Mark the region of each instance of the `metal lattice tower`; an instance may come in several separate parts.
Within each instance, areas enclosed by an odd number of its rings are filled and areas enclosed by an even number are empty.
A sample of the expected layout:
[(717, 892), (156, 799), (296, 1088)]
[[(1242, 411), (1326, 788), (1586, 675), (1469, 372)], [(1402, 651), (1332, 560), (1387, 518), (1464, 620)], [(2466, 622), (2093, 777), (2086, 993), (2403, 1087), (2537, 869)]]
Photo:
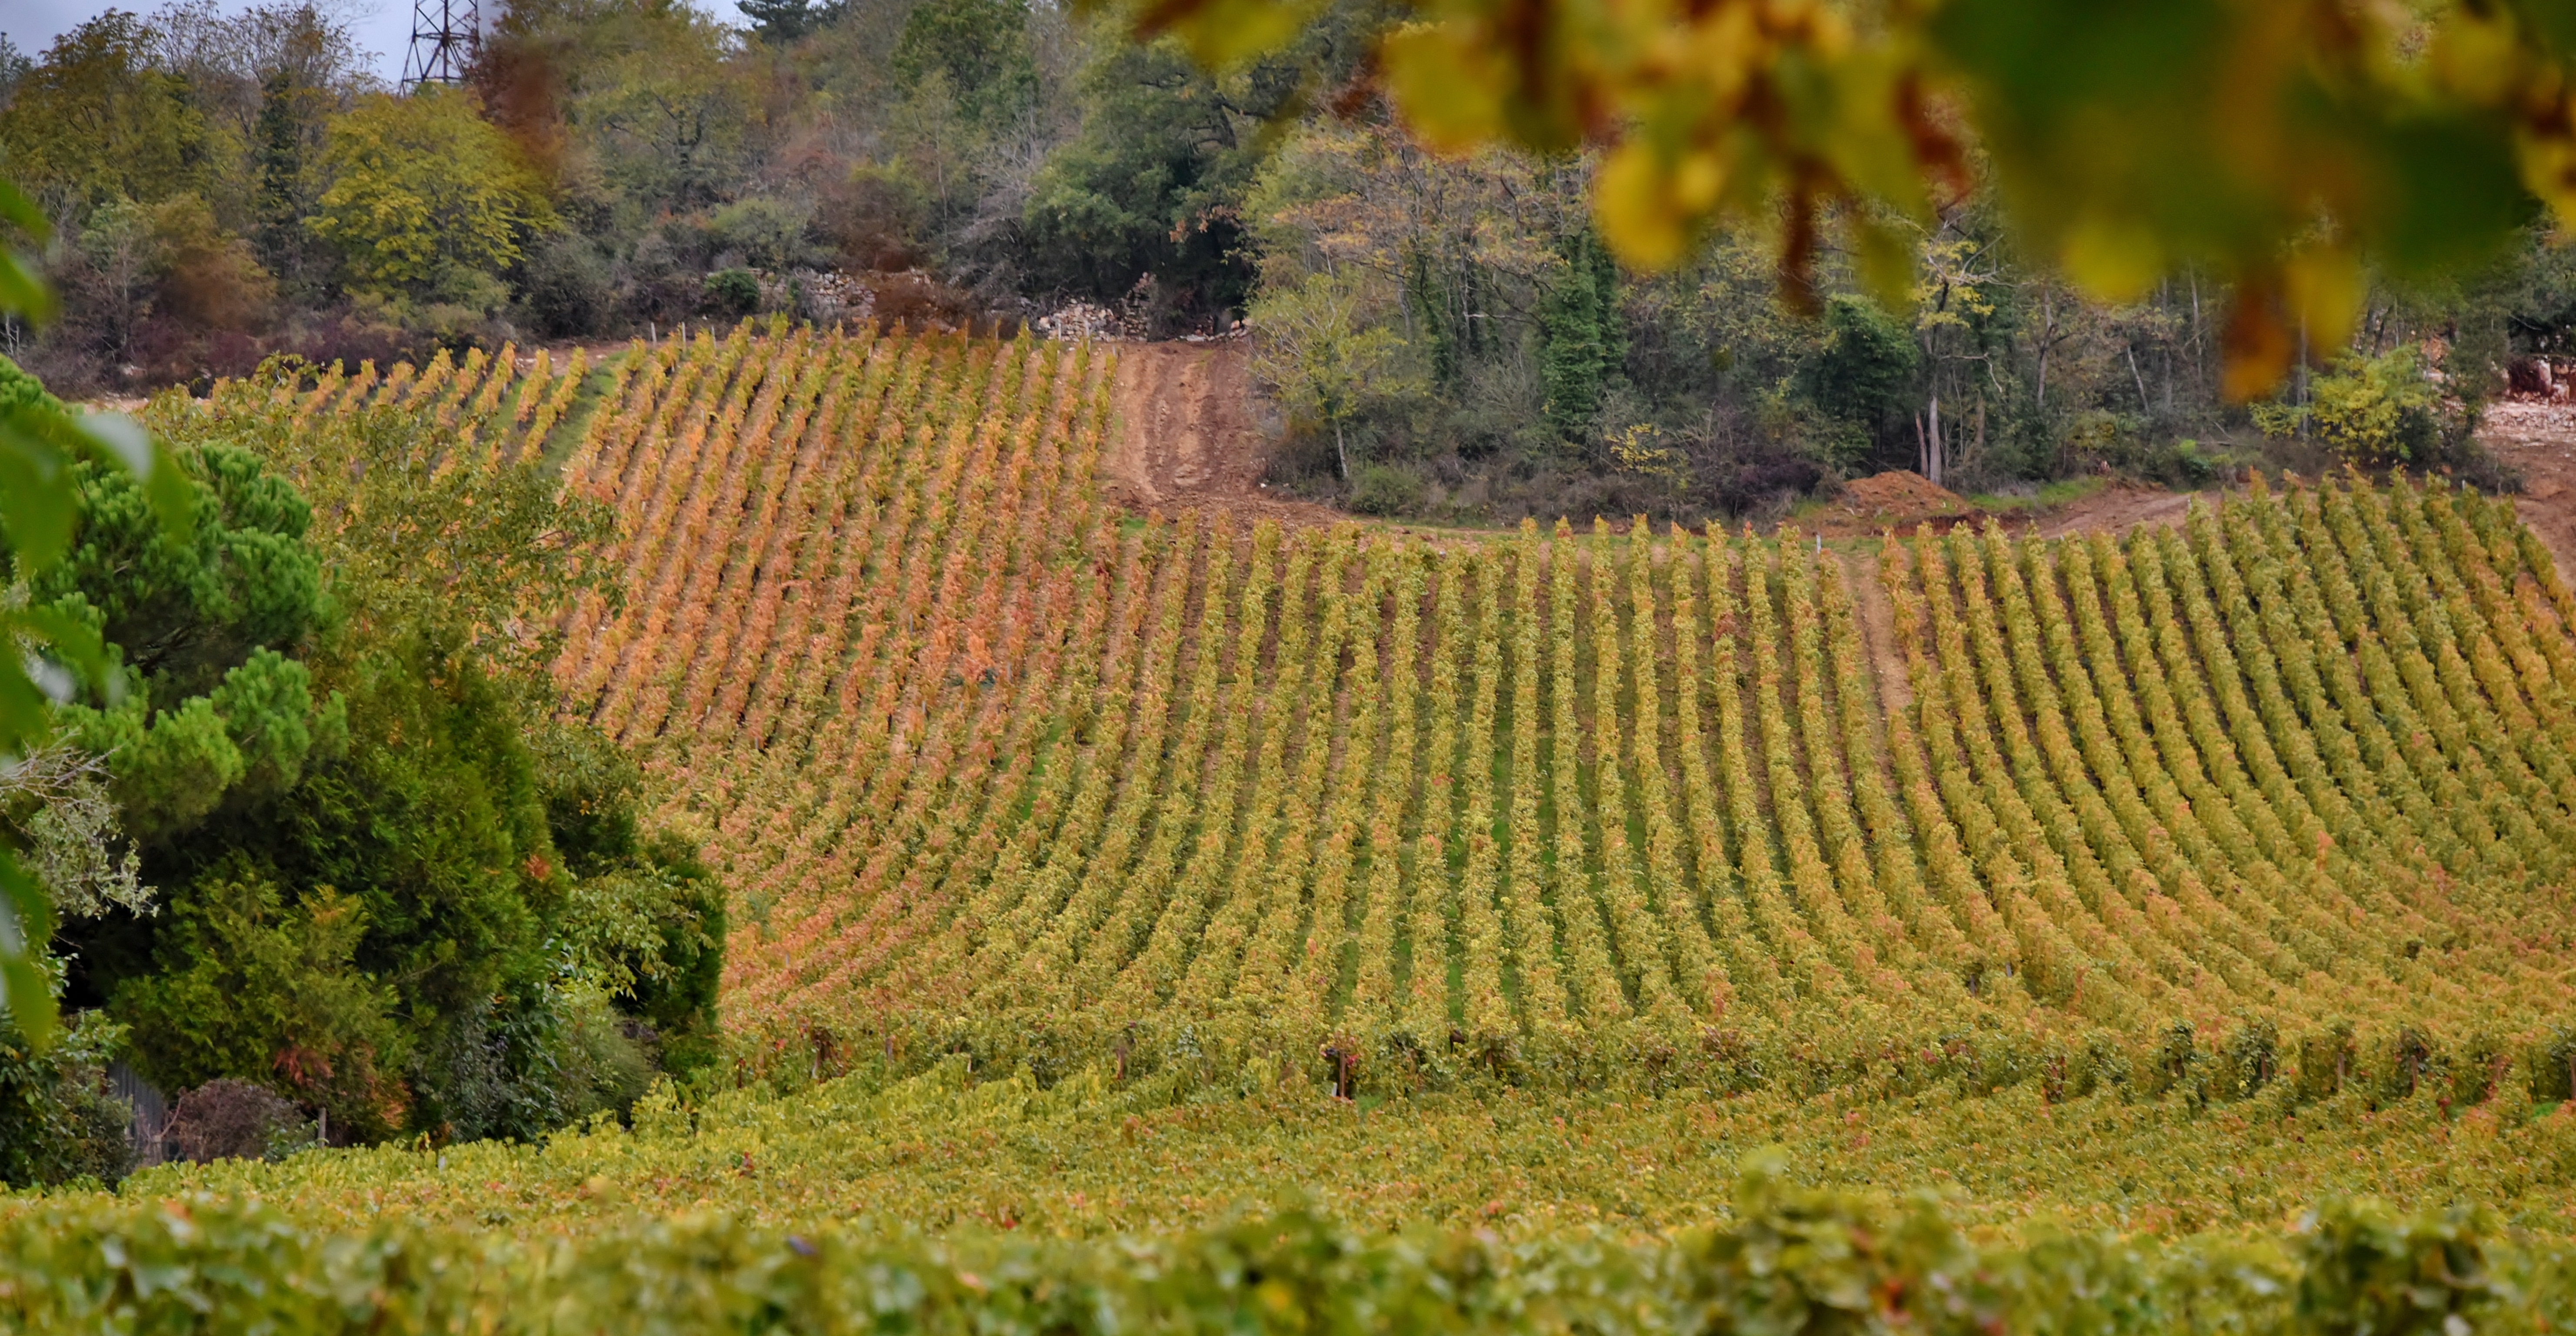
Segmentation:
[(415, 19), (400, 88), (408, 94), (424, 83), (458, 85), (465, 81), (468, 63), (478, 51), (480, 33), (478, 0), (414, 0)]

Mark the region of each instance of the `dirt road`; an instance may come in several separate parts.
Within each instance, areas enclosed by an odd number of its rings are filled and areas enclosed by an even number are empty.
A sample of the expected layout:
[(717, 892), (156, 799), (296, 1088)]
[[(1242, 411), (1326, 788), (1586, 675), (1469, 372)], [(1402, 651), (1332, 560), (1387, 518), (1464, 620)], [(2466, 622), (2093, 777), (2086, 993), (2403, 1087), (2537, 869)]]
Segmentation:
[[(1938, 531), (1960, 524), (1983, 526), (1989, 514), (1967, 499), (1933, 485), (1911, 472), (1888, 472), (1848, 483), (1814, 523), (1828, 537), (1868, 537), (1889, 531), (1910, 535), (1919, 524), (1930, 523)], [(2116, 484), (2059, 506), (2035, 513), (1995, 516), (2013, 534), (2057, 538), (2100, 531), (2117, 535), (2144, 524), (2180, 525), (2193, 495), (2131, 484)]]
[(1880, 549), (1843, 553), (1844, 576), (1855, 600), (1858, 628), (1877, 683), (1879, 702), (1883, 711), (1905, 710), (1913, 704), (1913, 692), (1902, 657), (1895, 642), (1894, 612), (1882, 582), (1881, 562), (1888, 554)]
[(2556, 557), (2562, 577), (2576, 576), (2576, 405), (2509, 400), (2489, 407), (2479, 438), (2496, 456), (2522, 473), (2526, 491), (2515, 500), (2519, 514)]
[(1255, 413), (1256, 394), (1242, 342), (1215, 343), (1121, 343), (1113, 395), (1116, 420), (1108, 464), (1111, 497), (1134, 510), (1173, 513), (1187, 509), (1228, 513), (1245, 520), (1273, 519), (1289, 525), (1327, 525), (1346, 518), (1328, 507), (1274, 496), (1261, 486), (1268, 442)]
[[(2102, 531), (2116, 535), (2144, 525), (2178, 526), (2183, 523), (2195, 494), (2121, 485), (2099, 491), (2041, 519), (2034, 532), (2040, 537), (2057, 538)], [(2214, 498), (2203, 498), (2204, 505)]]

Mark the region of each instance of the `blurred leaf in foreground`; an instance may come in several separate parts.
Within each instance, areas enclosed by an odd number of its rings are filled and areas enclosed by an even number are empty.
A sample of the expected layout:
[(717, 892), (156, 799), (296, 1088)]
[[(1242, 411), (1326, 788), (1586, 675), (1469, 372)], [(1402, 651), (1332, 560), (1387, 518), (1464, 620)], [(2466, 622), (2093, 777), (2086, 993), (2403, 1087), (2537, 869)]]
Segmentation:
[[(131, 422), (115, 415), (76, 415), (4, 359), (0, 359), (0, 549), (11, 562), (11, 584), (0, 605), (0, 766), (17, 766), (43, 743), (52, 727), (52, 704), (109, 681), (107, 655), (97, 627), (62, 613), (26, 606), (25, 579), (63, 556), (71, 544), (80, 511), (71, 465), (83, 456), (112, 461), (136, 472), (163, 526), (185, 527), (189, 494), (185, 478)], [(40, 964), (52, 915), (41, 888), (9, 848), (0, 847), (0, 1010), (32, 1044), (46, 1044), (56, 1025), (51, 982)], [(43, 321), (53, 313), (52, 298), (30, 259), (0, 241), (0, 317)], [(41, 212), (11, 185), (0, 181), (0, 225), (40, 242), (47, 228)]]
[[(1828, 220), (1920, 216), (1988, 177), (2021, 231), (2086, 291), (2106, 301), (2130, 300), (2185, 265), (2233, 283), (2226, 388), (2239, 399), (2268, 391), (2300, 346), (2332, 347), (2348, 336), (2368, 268), (2404, 279), (2456, 269), (2492, 255), (2544, 209), (2576, 221), (2576, 7), (2563, 0), (2433, 0), (2366, 7), (2327, 0), (1934, 0), (1867, 7), (1828, 0), (1409, 0), (1379, 35), (1377, 67), (1396, 106), (1422, 140), (1452, 152), (1500, 142), (1542, 152), (1599, 149), (1593, 204), (1602, 234), (1627, 265), (1655, 269), (1680, 263), (1712, 224), (1730, 215), (1780, 219), (1780, 281), (1792, 302), (1811, 303), (1809, 268)], [(1314, 15), (1313, 0), (1093, 0), (1144, 33), (1172, 32), (1212, 63), (1275, 49)]]

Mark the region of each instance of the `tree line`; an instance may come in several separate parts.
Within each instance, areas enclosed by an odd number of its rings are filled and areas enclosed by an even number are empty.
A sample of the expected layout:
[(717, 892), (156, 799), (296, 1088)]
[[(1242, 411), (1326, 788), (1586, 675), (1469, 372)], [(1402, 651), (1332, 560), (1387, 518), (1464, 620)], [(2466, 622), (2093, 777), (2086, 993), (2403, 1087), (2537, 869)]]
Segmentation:
[(467, 85), (397, 96), (370, 76), (346, 26), (309, 4), (268, 4), (229, 18), (207, 0), (185, 0), (145, 17), (113, 10), (78, 26), (36, 57), (0, 48), (0, 165), (36, 199), (55, 230), (42, 261), (64, 296), (63, 321), (41, 335), (12, 324), (1, 349), (64, 389), (130, 388), (244, 373), (270, 350), (355, 362), (520, 339), (622, 336), (763, 305), (814, 308), (814, 294), (775, 280), (817, 270), (926, 271), (921, 311), (956, 320), (1026, 297), (1125, 297), (1150, 273), (1156, 332), (1215, 322), (1240, 306), (1249, 286), (1229, 212), (1261, 150), (1258, 129), (1296, 90), (1222, 88), (1174, 49), (1140, 48), (1025, 0), (874, 0), (822, 10), (756, 2), (749, 29), (651, 0), (523, 0), (486, 37)]
[[(2495, 475), (2466, 444), (2504, 361), (2556, 345), (2576, 286), (2536, 225), (2445, 271), (2362, 266), (2348, 338), (2319, 332), (2262, 417), (2229, 404), (2240, 275), (2191, 257), (2106, 302), (1981, 184), (1919, 207), (1770, 195), (1638, 269), (1630, 220), (1597, 204), (1608, 149), (1482, 139), (1435, 153), (1372, 63), (1393, 12), (1369, 0), (1327, 6), (1267, 50), (1226, 64), (1045, 0), (749, 0), (721, 19), (667, 0), (519, 0), (499, 17), (463, 85), (397, 97), (373, 81), (346, 27), (311, 5), (278, 2), (228, 17), (208, 0), (183, 0), (147, 16), (109, 11), (34, 56), (0, 51), (0, 165), (32, 191), (56, 230), (43, 262), (66, 299), (58, 326), (0, 328), (0, 349), (74, 391), (212, 381), (279, 349), (350, 364), (523, 340), (627, 336), (762, 310), (964, 324), (1097, 302), (1146, 335), (1223, 334), (1248, 316), (1288, 441), (1274, 480), (1360, 510), (1499, 522), (1527, 514), (1649, 512), (1681, 519), (1772, 510), (1830, 480), (1901, 467), (1974, 492), (2106, 470), (2192, 485), (2251, 461), (2312, 466), (2331, 454)], [(2377, 414), (2347, 430), (2311, 411)]]

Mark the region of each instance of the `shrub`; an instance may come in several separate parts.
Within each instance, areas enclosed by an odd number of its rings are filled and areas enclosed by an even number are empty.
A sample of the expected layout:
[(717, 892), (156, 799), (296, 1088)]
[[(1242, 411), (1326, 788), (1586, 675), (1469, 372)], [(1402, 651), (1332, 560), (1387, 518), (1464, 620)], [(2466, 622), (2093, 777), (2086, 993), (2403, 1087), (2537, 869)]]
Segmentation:
[(186, 1158), (202, 1163), (224, 1158), (267, 1159), (274, 1144), (293, 1138), (306, 1126), (295, 1104), (253, 1082), (225, 1078), (210, 1081), (183, 1095), (174, 1108), (169, 1134)]
[(582, 237), (567, 235), (552, 239), (528, 257), (522, 279), (521, 303), (528, 324), (543, 338), (570, 338), (596, 333), (606, 319), (612, 299), (609, 274), (592, 243)]
[(628, 1108), (643, 1093), (654, 1072), (644, 1047), (598, 994), (572, 994), (542, 986), (496, 1004), (465, 1007), (414, 1066), (423, 1095), (414, 1122), (448, 1140), (503, 1138), (531, 1141), (604, 1110)]
[(845, 263), (860, 269), (899, 270), (917, 266), (925, 257), (917, 239), (928, 213), (928, 192), (900, 163), (892, 165), (863, 164), (853, 170), (845, 182), (825, 188), (818, 213), (825, 231)]
[(1731, 452), (1700, 465), (1697, 471), (1701, 493), (1718, 509), (1730, 515), (1747, 515), (1787, 498), (1805, 494), (1823, 481), (1823, 470), (1816, 462), (1798, 454), (1754, 448), (1739, 452)]
[(1393, 516), (1407, 513), (1421, 506), (1427, 491), (1424, 479), (1413, 470), (1392, 464), (1367, 464), (1356, 470), (1349, 502), (1349, 508), (1360, 515)]
[(755, 196), (727, 204), (714, 211), (708, 226), (719, 248), (740, 254), (750, 264), (775, 271), (789, 268), (805, 262), (809, 248), (805, 240), (813, 206), (771, 197)]
[(2350, 357), (2338, 362), (2332, 371), (2312, 377), (2307, 405), (2264, 404), (2251, 409), (2257, 427), (2275, 438), (2294, 436), (2304, 427), (2314, 440), (2354, 463), (2373, 465), (2434, 462), (2443, 455), (2448, 419), (2458, 415), (2445, 405), (2442, 387), (2431, 377), (2419, 351), (2410, 345), (2373, 358)]
[(131, 1154), (126, 1135), (133, 1110), (108, 1090), (104, 1069), (124, 1036), (122, 1028), (92, 1012), (77, 1017), (44, 1052), (35, 1052), (12, 1022), (0, 1013), (0, 1187), (64, 1183), (87, 1177), (111, 1184), (131, 1168)]
[(2168, 467), (2185, 485), (2196, 486), (2205, 485), (2216, 478), (2217, 466), (2200, 448), (2197, 441), (2183, 438), (2173, 446)]
[(292, 905), (265, 879), (213, 877), (176, 891), (155, 945), (160, 970), (124, 980), (113, 994), (113, 1007), (137, 1029), (139, 1061), (157, 1082), (218, 1084), (225, 1075), (277, 1071), (311, 1103), (331, 1110), (335, 1121), (357, 1135), (384, 1135), (400, 1125), (402, 1097), (384, 1067), (401, 1053), (406, 1038), (393, 1016), (394, 992), (352, 964), (370, 925), (354, 899), (319, 887)]
[(761, 299), (761, 290), (757, 277), (749, 270), (736, 268), (721, 271), (708, 276), (705, 282), (704, 295), (706, 307), (717, 314), (740, 316), (748, 315), (757, 310)]

